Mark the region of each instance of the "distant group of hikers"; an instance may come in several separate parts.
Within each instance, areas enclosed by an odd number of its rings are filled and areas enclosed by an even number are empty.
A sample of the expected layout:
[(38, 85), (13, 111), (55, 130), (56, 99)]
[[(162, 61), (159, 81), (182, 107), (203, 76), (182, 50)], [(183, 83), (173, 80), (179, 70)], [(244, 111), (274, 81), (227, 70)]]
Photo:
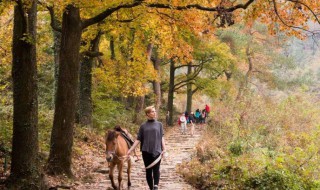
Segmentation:
[(187, 128), (187, 124), (190, 124), (190, 133), (192, 137), (194, 135), (194, 131), (195, 123), (199, 124), (203, 124), (206, 122), (206, 118), (208, 117), (210, 112), (210, 108), (209, 105), (206, 104), (204, 109), (201, 112), (200, 109), (197, 109), (194, 114), (191, 110), (190, 114), (186, 111), (183, 113), (181, 115), (178, 120), (178, 123), (181, 127), (181, 132), (182, 134), (186, 134)]

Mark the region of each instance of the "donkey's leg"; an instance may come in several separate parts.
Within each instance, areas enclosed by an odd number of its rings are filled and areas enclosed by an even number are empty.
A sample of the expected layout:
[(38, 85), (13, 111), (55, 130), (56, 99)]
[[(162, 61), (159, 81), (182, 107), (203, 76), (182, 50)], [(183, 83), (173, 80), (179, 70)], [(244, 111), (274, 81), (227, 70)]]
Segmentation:
[(123, 173), (122, 175), (123, 167), (124, 163), (122, 162), (118, 164), (118, 173), (119, 171), (118, 176), (118, 188), (119, 190), (122, 189), (122, 183), (121, 185), (122, 179), (122, 177)]
[(131, 159), (128, 159), (128, 163), (127, 161), (128, 165), (127, 171), (128, 179), (128, 187), (132, 186), (131, 185)]
[(113, 172), (114, 174), (115, 165), (116, 164), (112, 163), (110, 165), (109, 173), (109, 177), (111, 181), (112, 186), (114, 189), (118, 189), (119, 188), (115, 185), (114, 181)]

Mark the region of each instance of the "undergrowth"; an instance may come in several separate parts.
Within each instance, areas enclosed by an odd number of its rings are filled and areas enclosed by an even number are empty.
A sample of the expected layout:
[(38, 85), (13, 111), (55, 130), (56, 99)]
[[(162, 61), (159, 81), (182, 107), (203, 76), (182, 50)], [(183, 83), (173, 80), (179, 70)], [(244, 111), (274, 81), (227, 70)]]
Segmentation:
[(186, 180), (198, 189), (240, 189), (247, 190), (252, 189), (267, 190), (276, 189), (282, 190), (320, 189), (320, 183), (319, 178), (320, 168), (318, 164), (320, 162), (319, 151), (320, 132), (319, 127), (320, 118), (318, 114), (320, 110), (312, 101), (314, 98), (307, 95), (302, 96), (292, 96), (278, 103), (274, 103), (261, 97), (251, 97), (241, 102), (216, 102), (214, 110), (214, 115), (208, 125), (207, 133), (197, 147), (197, 151), (191, 161), (183, 163), (179, 166), (179, 170)]

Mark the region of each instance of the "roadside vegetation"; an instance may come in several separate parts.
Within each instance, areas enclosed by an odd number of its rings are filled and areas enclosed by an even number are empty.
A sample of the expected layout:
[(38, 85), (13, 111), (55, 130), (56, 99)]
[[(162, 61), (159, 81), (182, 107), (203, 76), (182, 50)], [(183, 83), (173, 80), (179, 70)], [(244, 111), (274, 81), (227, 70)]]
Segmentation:
[(319, 124), (320, 120), (318, 103), (319, 99), (315, 96), (304, 93), (299, 94), (295, 94), (278, 101), (269, 100), (260, 96), (247, 96), (245, 100), (238, 102), (229, 101), (227, 102), (216, 102), (207, 127), (207, 133), (197, 147), (196, 151), (191, 161), (180, 165), (178, 171), (195, 187), (201, 189), (285, 189), (291, 190), (312, 189), (320, 189), (319, 172), (319, 151), (320, 131)]

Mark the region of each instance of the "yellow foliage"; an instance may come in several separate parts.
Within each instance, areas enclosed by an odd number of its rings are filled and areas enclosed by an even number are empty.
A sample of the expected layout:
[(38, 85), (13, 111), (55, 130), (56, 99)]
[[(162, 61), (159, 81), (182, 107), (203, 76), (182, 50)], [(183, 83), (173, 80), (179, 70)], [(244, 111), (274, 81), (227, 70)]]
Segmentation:
[[(8, 7), (4, 8), (4, 6), (2, 10), (1, 9), (0, 24), (0, 65), (5, 64), (10, 64), (12, 60), (12, 55), (11, 50), (12, 46), (12, 39), (13, 19), (13, 7), (12, 5), (8, 5)], [(2, 5), (1, 3), (0, 8)]]

